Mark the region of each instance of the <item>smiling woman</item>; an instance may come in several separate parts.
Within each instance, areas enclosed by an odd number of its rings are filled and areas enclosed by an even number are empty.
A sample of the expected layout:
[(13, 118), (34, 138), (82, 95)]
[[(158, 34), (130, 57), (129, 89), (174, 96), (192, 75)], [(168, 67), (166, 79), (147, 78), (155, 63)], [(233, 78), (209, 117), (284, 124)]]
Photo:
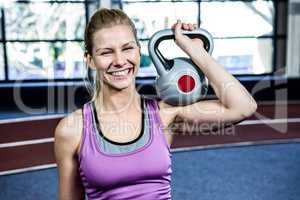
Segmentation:
[(193, 122), (200, 124), (214, 125), (218, 122), (229, 124), (238, 122), (251, 115), (256, 110), (256, 103), (241, 84), (221, 66), (206, 52), (200, 39), (192, 39), (182, 34), (182, 30), (193, 32), (196, 28), (195, 24), (178, 22), (172, 26), (177, 46), (182, 49), (205, 74), (211, 83), (219, 100), (198, 102), (187, 106), (170, 106), (162, 100), (140, 96), (135, 87), (135, 81), (140, 65), (141, 49), (136, 34), (136, 30), (132, 22), (124, 12), (114, 9), (100, 9), (92, 17), (86, 28), (85, 37), (86, 51), (85, 55), (88, 67), (97, 73), (96, 88), (91, 101), (84, 104), (83, 108), (75, 111), (60, 121), (55, 131), (55, 153), (59, 175), (59, 195), (61, 200), (75, 199), (84, 199), (85, 193), (90, 200), (111, 199), (145, 200), (162, 199), (167, 200), (171, 199), (171, 153), (170, 148), (175, 130), (168, 129), (174, 121)]
[[(96, 12), (92, 17), (86, 28), (85, 37), (86, 52), (85, 53), (88, 65), (91, 69), (96, 70), (96, 87), (93, 92), (93, 98), (94, 100), (99, 93), (100, 89), (100, 81), (107, 77), (104, 73), (112, 75), (113, 72), (116, 72), (129, 69), (129, 75), (136, 75), (139, 66), (130, 66), (130, 64), (124, 66), (124, 56), (126, 53), (126, 58), (129, 59), (129, 63), (133, 62), (134, 65), (139, 65), (140, 60), (140, 45), (137, 36), (137, 32), (134, 24), (125, 13), (120, 11), (110, 12), (104, 8), (102, 11)], [(115, 80), (123, 80), (127, 77), (110, 76), (110, 79)], [(117, 64), (115, 68), (110, 69), (108, 65), (112, 64), (112, 62), (122, 62)], [(128, 77), (127, 81), (133, 78)]]
[(86, 50), (85, 55), (88, 67), (96, 72), (96, 87), (92, 95), (92, 100), (84, 105), (83, 110), (78, 110), (61, 120), (55, 131), (55, 152), (59, 174), (59, 195), (61, 200), (73, 199), (84, 199), (84, 193), (92, 200), (107, 199), (171, 199), (171, 162), (170, 147), (164, 135), (160, 119), (157, 101), (140, 96), (137, 92), (135, 86), (135, 79), (140, 66), (140, 46), (136, 34), (136, 30), (132, 22), (125, 13), (119, 10), (100, 9), (92, 17), (86, 28), (85, 37)]
[(94, 45), (91, 49), (91, 53), (87, 54), (87, 60), (88, 64), (92, 69), (97, 70), (98, 76), (102, 87), (113, 87), (116, 89), (122, 89), (126, 88), (131, 84), (138, 71), (140, 60), (140, 54), (138, 42), (135, 38), (132, 29), (127, 25), (116, 25), (116, 26), (104, 28), (99, 30), (94, 33), (93, 37)]

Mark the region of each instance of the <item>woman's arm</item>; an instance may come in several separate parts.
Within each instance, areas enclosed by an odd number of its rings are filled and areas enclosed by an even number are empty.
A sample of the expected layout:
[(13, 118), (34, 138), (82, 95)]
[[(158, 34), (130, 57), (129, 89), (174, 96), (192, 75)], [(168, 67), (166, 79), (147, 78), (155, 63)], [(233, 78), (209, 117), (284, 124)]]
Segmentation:
[(77, 152), (78, 146), (80, 139), (80, 134), (79, 129), (81, 132), (82, 128), (77, 126), (81, 126), (78, 120), (79, 115), (74, 112), (69, 116), (61, 120), (57, 126), (55, 130), (55, 156), (57, 164), (59, 177), (59, 200), (83, 200), (85, 199), (83, 186), (82, 186), (80, 178), (78, 171), (78, 163)]
[(203, 42), (199, 39), (191, 39), (181, 33), (181, 29), (188, 30), (195, 30), (194, 26), (190, 24), (184, 24), (179, 21), (172, 27), (175, 33), (175, 41), (180, 48), (186, 53), (188, 54), (193, 61), (204, 73), (208, 79), (218, 98), (218, 100), (206, 101), (200, 101), (190, 105), (179, 107), (177, 109), (176, 115), (177, 121), (181, 121), (197, 123), (212, 123), (216, 126), (216, 123), (226, 124), (239, 122), (245, 118), (251, 116), (256, 110), (257, 106), (255, 101), (245, 88), (241, 85), (239, 81), (230, 74), (219, 64), (211, 57), (203, 47)]

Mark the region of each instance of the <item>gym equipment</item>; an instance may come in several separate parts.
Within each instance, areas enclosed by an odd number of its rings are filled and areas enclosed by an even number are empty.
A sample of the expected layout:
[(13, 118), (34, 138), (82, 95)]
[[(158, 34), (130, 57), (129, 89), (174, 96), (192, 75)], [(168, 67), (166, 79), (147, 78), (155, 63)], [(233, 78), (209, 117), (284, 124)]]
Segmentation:
[[(148, 46), (149, 54), (158, 73), (155, 83), (158, 96), (166, 102), (172, 105), (187, 105), (196, 102), (205, 97), (208, 89), (208, 80), (205, 76), (203, 72), (195, 65), (191, 59), (183, 57), (177, 57), (173, 59), (168, 59), (164, 58), (158, 48), (159, 43), (164, 40), (175, 39), (175, 35), (171, 29), (165, 29), (155, 33), (150, 39)], [(193, 31), (182, 31), (183, 34), (191, 38), (198, 38), (202, 40), (204, 44), (204, 47), (209, 54), (211, 54), (213, 50), (213, 39), (210, 33), (203, 29), (199, 28)]]

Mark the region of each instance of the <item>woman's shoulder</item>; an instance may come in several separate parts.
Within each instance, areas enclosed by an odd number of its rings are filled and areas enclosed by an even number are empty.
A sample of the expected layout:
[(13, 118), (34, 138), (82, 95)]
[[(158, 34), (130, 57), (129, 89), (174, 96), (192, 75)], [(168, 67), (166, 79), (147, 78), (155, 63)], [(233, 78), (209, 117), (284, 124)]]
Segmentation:
[(59, 144), (64, 144), (76, 149), (78, 148), (82, 134), (83, 124), (82, 109), (80, 108), (70, 113), (60, 120), (57, 125), (55, 129), (55, 141), (61, 143)]
[(75, 130), (79, 128), (79, 126), (82, 127), (80, 122), (82, 122), (82, 109), (76, 109), (76, 110), (68, 114), (60, 120), (56, 128), (57, 129), (61, 130), (61, 132), (73, 132), (69, 130)]

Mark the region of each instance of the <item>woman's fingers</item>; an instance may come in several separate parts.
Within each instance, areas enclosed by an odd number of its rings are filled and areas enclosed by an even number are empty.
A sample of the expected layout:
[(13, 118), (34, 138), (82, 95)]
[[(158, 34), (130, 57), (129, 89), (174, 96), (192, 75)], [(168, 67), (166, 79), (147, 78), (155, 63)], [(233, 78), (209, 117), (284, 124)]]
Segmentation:
[(188, 30), (192, 31), (196, 29), (197, 28), (196, 24), (188, 23), (188, 27), (189, 29)]
[(178, 25), (180, 25), (180, 29), (182, 25), (180, 20), (176, 20), (178, 21), (172, 25), (171, 29), (174, 30), (176, 29)]
[(197, 28), (196, 24), (188, 23), (183, 23), (179, 20), (178, 19), (176, 23), (172, 25), (171, 29), (175, 30), (177, 28), (184, 30), (187, 30), (192, 31), (196, 29)]
[(177, 23), (174, 23), (171, 28), (173, 30), (174, 30)]
[(176, 36), (180, 35), (182, 27), (183, 27), (183, 22), (182, 24), (180, 20), (176, 20), (178, 21), (176, 22), (174, 28), (175, 36), (178, 35)]
[(184, 30), (188, 30), (189, 28), (188, 24), (187, 23), (183, 23), (182, 27)]

